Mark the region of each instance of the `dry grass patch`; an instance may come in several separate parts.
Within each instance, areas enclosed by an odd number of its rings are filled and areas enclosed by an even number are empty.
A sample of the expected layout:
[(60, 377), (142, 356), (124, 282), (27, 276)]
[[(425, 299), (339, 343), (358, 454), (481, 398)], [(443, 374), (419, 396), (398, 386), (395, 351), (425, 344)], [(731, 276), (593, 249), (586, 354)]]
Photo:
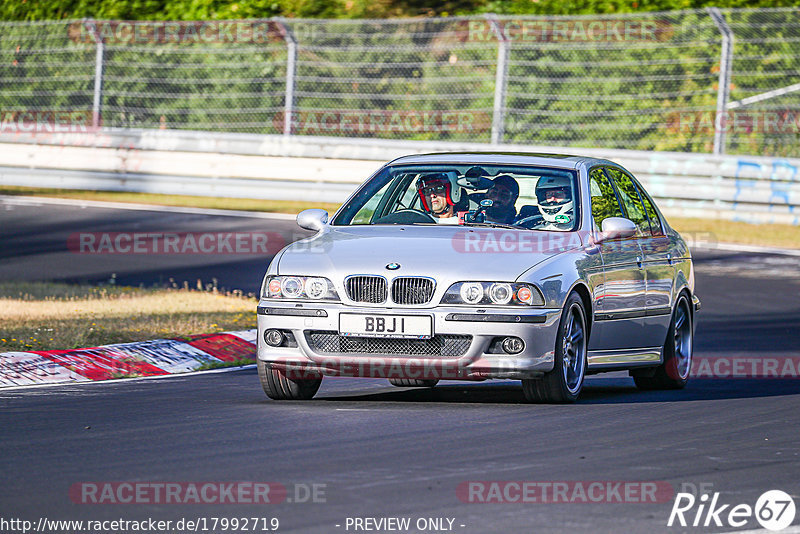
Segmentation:
[(239, 294), (183, 289), (153, 289), (122, 287), (93, 287), (46, 283), (10, 283), (0, 283), (0, 352), (11, 351), (68, 349), (163, 338), (181, 337), (192, 334), (251, 329), (256, 327), (255, 298)]
[(669, 224), (687, 238), (695, 237), (702, 242), (725, 242), (772, 247), (791, 248), (800, 248), (800, 226), (777, 224), (754, 224), (722, 220), (692, 218), (668, 217)]

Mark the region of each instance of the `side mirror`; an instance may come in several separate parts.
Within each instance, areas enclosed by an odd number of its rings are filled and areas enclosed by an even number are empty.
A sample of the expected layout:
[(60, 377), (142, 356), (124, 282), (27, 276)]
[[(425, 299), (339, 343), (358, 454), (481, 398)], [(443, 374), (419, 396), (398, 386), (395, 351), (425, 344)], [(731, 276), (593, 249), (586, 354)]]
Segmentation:
[(620, 217), (609, 217), (602, 221), (602, 234), (595, 241), (599, 243), (610, 239), (625, 238), (635, 236), (637, 232), (637, 228), (634, 222), (626, 218)]
[(297, 224), (302, 228), (313, 231), (319, 232), (327, 225), (328, 219), (328, 214), (325, 210), (319, 209), (308, 209), (298, 213), (296, 220)]

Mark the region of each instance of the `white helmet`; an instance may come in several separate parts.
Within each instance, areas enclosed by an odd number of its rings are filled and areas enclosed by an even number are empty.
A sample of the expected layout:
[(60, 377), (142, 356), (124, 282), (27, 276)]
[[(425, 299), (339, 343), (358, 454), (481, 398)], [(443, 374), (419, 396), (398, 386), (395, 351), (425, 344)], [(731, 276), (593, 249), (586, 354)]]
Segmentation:
[[(536, 187), (536, 193), (538, 204), (541, 214), (545, 220), (551, 223), (562, 224), (567, 224), (572, 222), (571, 212), (573, 211), (574, 203), (572, 196), (571, 180), (565, 176), (543, 176), (538, 181)], [(553, 200), (548, 200), (549, 195)]]

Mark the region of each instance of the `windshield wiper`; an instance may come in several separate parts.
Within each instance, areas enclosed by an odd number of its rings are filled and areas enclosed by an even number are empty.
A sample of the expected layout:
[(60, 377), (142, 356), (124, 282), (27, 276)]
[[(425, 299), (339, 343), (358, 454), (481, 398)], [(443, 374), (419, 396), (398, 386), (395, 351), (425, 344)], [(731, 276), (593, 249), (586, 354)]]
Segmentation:
[(502, 228), (518, 230), (526, 230), (528, 229), (520, 226), (515, 226), (502, 223), (484, 222), (464, 222), (464, 226), (473, 226), (495, 228)]

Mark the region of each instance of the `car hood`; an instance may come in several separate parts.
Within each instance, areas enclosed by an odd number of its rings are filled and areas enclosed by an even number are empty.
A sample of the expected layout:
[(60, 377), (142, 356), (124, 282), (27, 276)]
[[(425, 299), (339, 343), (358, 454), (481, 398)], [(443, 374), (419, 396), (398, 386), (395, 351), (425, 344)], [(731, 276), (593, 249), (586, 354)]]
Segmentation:
[[(278, 274), (312, 275), (327, 276), (338, 286), (346, 276), (353, 274), (376, 274), (392, 278), (396, 276), (427, 276), (435, 278), (441, 283), (468, 280), (514, 281), (525, 271), (555, 254), (583, 246), (578, 233), (550, 232), (456, 226), (365, 226), (330, 227), (314, 237), (297, 242), (287, 247), (279, 260)], [(393, 262), (400, 267), (392, 271), (386, 267)]]

